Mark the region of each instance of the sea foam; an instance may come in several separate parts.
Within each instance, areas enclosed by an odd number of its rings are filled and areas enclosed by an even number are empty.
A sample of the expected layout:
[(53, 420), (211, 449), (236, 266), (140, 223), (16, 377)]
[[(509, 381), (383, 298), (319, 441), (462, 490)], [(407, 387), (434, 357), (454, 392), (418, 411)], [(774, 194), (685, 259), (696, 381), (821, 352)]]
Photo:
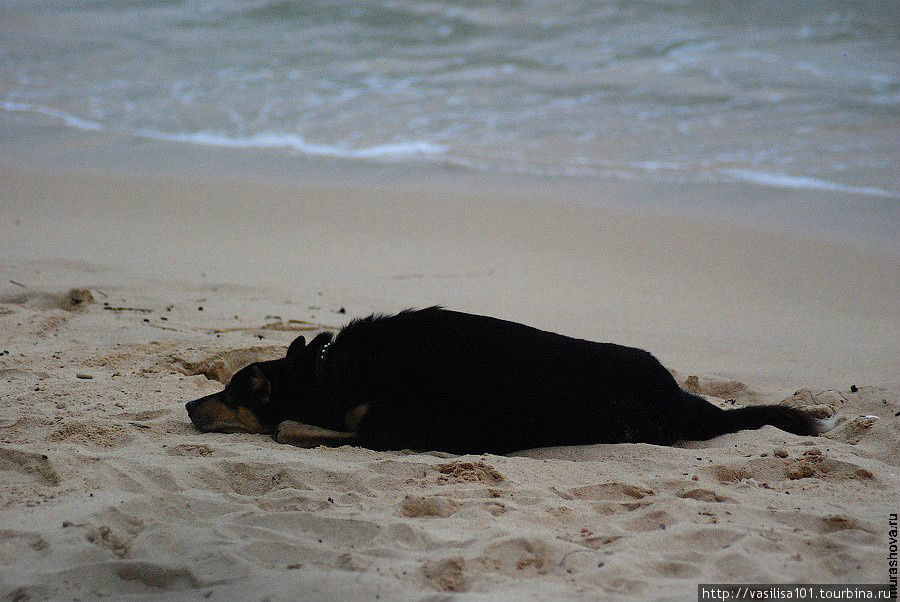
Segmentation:
[(900, 198), (900, 193), (875, 187), (850, 186), (824, 180), (808, 177), (733, 168), (724, 168), (717, 171), (722, 174), (740, 180), (760, 185), (784, 188), (822, 190), (891, 198)]
[(1, 103), (0, 106), (3, 110), (11, 112), (25, 112), (43, 115), (62, 120), (69, 126), (85, 130), (102, 131), (107, 128), (99, 123), (83, 119), (69, 113), (50, 107), (39, 105), (6, 101)]
[(448, 150), (447, 146), (421, 141), (415, 142), (384, 144), (354, 149), (341, 146), (309, 143), (299, 135), (268, 132), (247, 136), (231, 136), (213, 132), (169, 133), (150, 130), (140, 130), (135, 133), (141, 137), (165, 141), (189, 143), (210, 146), (261, 149), (291, 149), (307, 155), (340, 158), (369, 159), (401, 158), (419, 155), (435, 155), (444, 153)]

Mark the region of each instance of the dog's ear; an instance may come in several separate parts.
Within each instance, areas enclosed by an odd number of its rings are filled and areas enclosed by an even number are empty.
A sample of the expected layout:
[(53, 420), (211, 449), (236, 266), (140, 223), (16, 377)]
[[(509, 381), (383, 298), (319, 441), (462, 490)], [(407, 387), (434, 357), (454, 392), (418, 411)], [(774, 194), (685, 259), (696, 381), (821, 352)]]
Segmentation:
[(312, 339), (309, 344), (304, 346), (305, 340), (303, 336), (298, 337), (290, 346), (286, 355), (286, 359), (291, 363), (307, 366), (315, 361), (316, 355), (321, 347), (331, 340), (332, 334), (324, 331)]
[(286, 356), (288, 359), (292, 359), (298, 357), (299, 353), (302, 352), (305, 347), (305, 336), (299, 336), (292, 342), (287, 351)]
[(329, 342), (332, 338), (331, 333), (323, 332), (316, 336), (309, 344), (309, 348), (315, 350)]

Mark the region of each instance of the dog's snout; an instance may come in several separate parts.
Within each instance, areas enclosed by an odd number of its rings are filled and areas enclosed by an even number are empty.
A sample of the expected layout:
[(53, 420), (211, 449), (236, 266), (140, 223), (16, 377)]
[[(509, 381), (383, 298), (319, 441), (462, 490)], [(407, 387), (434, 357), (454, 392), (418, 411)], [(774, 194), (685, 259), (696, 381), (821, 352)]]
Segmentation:
[(211, 398), (217, 397), (219, 394), (212, 394), (201, 398), (190, 401), (185, 404), (185, 407), (189, 415), (193, 414), (195, 410), (205, 402), (211, 400)]
[(238, 408), (227, 406), (224, 402), (224, 392), (218, 392), (186, 403), (185, 406), (190, 420), (197, 429), (203, 432), (247, 432), (256, 433), (271, 432), (263, 429), (255, 415), (244, 407)]

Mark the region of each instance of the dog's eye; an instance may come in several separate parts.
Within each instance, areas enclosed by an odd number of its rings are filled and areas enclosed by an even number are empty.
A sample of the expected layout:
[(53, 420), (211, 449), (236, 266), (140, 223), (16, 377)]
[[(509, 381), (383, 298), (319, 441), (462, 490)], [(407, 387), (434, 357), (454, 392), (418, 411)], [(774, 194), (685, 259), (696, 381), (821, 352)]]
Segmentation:
[(250, 379), (240, 378), (235, 378), (229, 384), (223, 397), (226, 405), (233, 408), (240, 406), (251, 408), (261, 405), (267, 400), (267, 392), (262, 391), (254, 387)]
[(222, 395), (222, 399), (225, 405), (232, 408), (236, 407), (239, 403), (238, 395), (235, 395), (235, 392), (232, 387), (227, 388)]

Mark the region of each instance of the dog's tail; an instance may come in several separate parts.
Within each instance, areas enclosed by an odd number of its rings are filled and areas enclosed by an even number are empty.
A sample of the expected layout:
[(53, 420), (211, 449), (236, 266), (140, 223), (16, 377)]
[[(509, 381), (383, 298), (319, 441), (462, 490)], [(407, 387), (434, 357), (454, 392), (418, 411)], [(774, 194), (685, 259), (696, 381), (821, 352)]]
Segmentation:
[(704, 440), (724, 434), (749, 429), (758, 429), (769, 424), (790, 433), (798, 435), (813, 436), (829, 430), (833, 425), (832, 420), (822, 420), (816, 419), (801, 411), (787, 406), (771, 405), (751, 406), (727, 410), (719, 408), (701, 397), (682, 390), (685, 411), (682, 432), (682, 438), (686, 440)]

